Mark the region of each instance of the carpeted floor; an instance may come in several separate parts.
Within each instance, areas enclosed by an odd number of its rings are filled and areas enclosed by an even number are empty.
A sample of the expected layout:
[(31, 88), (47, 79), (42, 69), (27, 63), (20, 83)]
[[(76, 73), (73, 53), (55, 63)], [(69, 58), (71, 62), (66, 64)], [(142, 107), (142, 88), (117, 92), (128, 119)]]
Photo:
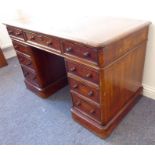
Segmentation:
[(38, 97), (26, 89), (23, 80), (24, 79), (19, 65), (16, 58), (13, 58), (8, 61), (9, 65), (6, 67), (0, 69), (0, 144), (155, 144), (155, 101), (146, 97), (142, 97), (136, 105), (114, 131), (110, 137), (105, 140), (101, 139), (90, 132), (72, 120), (70, 112), (71, 100), (68, 86), (62, 89), (47, 99), (42, 99)]

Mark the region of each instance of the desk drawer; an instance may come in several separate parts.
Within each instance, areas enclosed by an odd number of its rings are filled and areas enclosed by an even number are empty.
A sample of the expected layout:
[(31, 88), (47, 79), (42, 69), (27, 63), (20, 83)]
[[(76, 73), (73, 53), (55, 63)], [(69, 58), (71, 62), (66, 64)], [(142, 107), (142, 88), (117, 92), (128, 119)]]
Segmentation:
[(22, 64), (32, 69), (34, 69), (33, 63), (30, 56), (27, 56), (17, 51), (17, 56), (20, 63), (21, 64)]
[(26, 31), (26, 34), (27, 40), (33, 42), (43, 45), (48, 48), (55, 49), (60, 51), (60, 44), (58, 39), (54, 37), (48, 36), (45, 35), (32, 32), (30, 32)]
[(7, 27), (7, 28), (9, 35), (17, 38), (20, 39), (24, 40), (24, 38), (23, 31), (20, 29), (8, 26)]
[(34, 85), (39, 87), (40, 86), (37, 75), (36, 73), (31, 71), (27, 68), (22, 65), (21, 67), (22, 67), (23, 72), (24, 76), (28, 82), (32, 83)]
[(95, 48), (91, 48), (83, 46), (79, 44), (74, 43), (66, 41), (64, 41), (63, 44), (63, 52), (67, 54), (77, 56), (84, 59), (92, 61), (98, 63), (98, 53), (96, 49)]
[(69, 77), (68, 77), (70, 85), (70, 87), (73, 91), (78, 92), (78, 93), (83, 95), (89, 98), (90, 99), (95, 100), (93, 101), (99, 102), (99, 93), (97, 89), (93, 88), (92, 88), (89, 86), (88, 86), (85, 84), (81, 82), (76, 80)]
[(25, 54), (30, 55), (31, 55), (31, 47), (27, 45), (25, 45), (21, 43), (14, 41), (11, 42), (13, 43), (15, 50), (16, 50)]
[(94, 69), (81, 64), (78, 64), (70, 61), (66, 61), (67, 69), (67, 71), (71, 73), (79, 76), (87, 80), (98, 84), (99, 80), (99, 75), (98, 71)]
[(89, 117), (90, 117), (96, 120), (101, 121), (101, 115), (100, 108), (96, 105), (87, 101), (86, 101), (82, 99), (76, 95), (72, 93), (73, 107), (74, 108), (75, 108)]

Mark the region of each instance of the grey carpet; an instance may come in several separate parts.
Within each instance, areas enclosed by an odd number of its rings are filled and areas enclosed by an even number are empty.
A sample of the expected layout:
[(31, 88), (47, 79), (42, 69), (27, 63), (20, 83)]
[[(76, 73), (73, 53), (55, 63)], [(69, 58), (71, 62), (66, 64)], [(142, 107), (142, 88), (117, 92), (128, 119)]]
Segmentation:
[(38, 97), (26, 89), (23, 80), (24, 79), (19, 65), (16, 58), (8, 60), (9, 65), (6, 67), (0, 69), (0, 144), (155, 144), (155, 101), (146, 97), (142, 97), (136, 105), (119, 125), (114, 131), (110, 137), (105, 140), (101, 139), (90, 132), (72, 120), (70, 112), (71, 104), (71, 100), (68, 86), (62, 89), (47, 99), (42, 99)]

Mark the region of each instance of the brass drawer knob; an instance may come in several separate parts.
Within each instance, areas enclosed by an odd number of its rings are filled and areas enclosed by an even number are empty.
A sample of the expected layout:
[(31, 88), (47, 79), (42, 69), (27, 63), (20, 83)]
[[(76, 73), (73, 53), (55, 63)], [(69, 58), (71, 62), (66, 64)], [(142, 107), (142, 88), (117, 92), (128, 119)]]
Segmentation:
[(78, 88), (78, 84), (74, 84), (73, 87), (74, 89)]
[(91, 111), (90, 109), (90, 114), (95, 114), (95, 110), (93, 108)]
[(66, 52), (71, 52), (72, 50), (71, 46), (70, 48), (69, 46), (67, 49), (66, 47)]
[(88, 94), (88, 96), (93, 96), (94, 92), (93, 91), (89, 91)]
[(79, 102), (78, 100), (76, 103), (77, 106), (80, 106), (81, 104), (80, 100)]
[(91, 73), (87, 73), (86, 76), (86, 78), (88, 78), (92, 77), (92, 74)]
[(91, 54), (88, 52), (84, 52), (83, 55), (85, 57), (87, 57)]
[(77, 70), (75, 69), (77, 68), (74, 67), (70, 68), (71, 73), (72, 72)]

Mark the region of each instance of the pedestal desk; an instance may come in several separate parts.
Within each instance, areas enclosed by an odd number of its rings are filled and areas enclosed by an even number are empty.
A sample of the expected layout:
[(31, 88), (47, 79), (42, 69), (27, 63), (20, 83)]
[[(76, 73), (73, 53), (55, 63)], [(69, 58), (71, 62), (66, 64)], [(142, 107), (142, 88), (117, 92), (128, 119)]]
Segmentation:
[(63, 23), (53, 20), (49, 21), (30, 19), (23, 19), (11, 21), (5, 23), (18, 57), (24, 75), (27, 88), (39, 96), (45, 98), (49, 96), (69, 83), (73, 106), (71, 110), (73, 119), (100, 137), (105, 138), (110, 135), (110, 134), (124, 116), (131, 108), (136, 103), (136, 99), (142, 94), (142, 79), (146, 46), (149, 26), (149, 22), (127, 19), (119, 19), (106, 17), (102, 18), (86, 18), (78, 20), (65, 19)]

